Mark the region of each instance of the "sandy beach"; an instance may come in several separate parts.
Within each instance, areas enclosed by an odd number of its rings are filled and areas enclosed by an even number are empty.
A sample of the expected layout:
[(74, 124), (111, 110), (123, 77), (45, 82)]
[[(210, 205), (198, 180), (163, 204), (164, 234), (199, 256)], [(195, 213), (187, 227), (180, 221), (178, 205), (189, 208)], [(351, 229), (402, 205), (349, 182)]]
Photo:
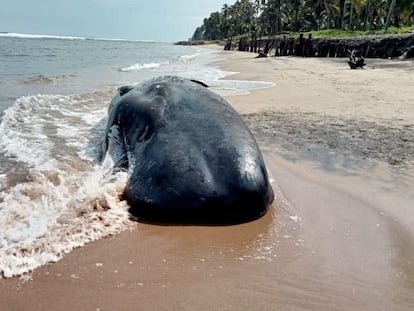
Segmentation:
[(41, 267), (23, 278), (0, 279), (1, 310), (410, 310), (414, 309), (414, 188), (414, 109), (412, 84), (414, 73), (412, 61), (369, 60), (365, 70), (349, 70), (345, 60), (289, 57), (254, 58), (254, 54), (223, 51), (219, 67), (237, 73), (226, 78), (274, 82), (274, 87), (252, 91), (250, 95), (228, 96), (227, 100), (243, 117), (259, 143), (272, 178), (276, 198), (266, 216), (253, 222), (231, 226), (165, 226), (137, 223), (134, 229), (116, 236), (91, 243), (70, 253), (58, 262)]

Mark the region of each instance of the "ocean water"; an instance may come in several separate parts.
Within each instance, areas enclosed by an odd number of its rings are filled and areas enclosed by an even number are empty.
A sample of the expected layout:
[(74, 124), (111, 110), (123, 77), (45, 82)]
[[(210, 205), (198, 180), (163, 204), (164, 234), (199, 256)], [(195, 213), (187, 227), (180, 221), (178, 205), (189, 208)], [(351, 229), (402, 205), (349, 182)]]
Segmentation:
[(222, 95), (243, 94), (254, 88), (269, 87), (268, 83), (252, 81), (232, 81), (219, 79), (233, 73), (221, 71), (214, 63), (219, 59), (216, 51), (187, 46), (176, 46), (169, 43), (26, 35), (16, 34), (0, 34), (0, 255), (0, 276), (9, 277), (24, 274), (48, 262), (56, 261), (75, 248), (97, 239), (127, 230), (139, 225), (130, 219), (125, 201), (118, 200), (128, 177), (124, 172), (113, 173), (110, 163), (98, 163), (97, 158), (104, 128), (108, 104), (118, 86), (135, 84), (152, 77), (162, 75), (176, 75), (204, 81), (211, 86), (212, 90)]

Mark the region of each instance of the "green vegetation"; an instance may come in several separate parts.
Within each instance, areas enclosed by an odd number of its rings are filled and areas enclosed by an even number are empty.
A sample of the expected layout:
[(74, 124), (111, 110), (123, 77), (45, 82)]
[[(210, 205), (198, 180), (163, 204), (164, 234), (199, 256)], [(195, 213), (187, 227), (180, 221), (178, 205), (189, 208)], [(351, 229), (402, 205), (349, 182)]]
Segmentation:
[(338, 36), (347, 37), (358, 35), (383, 34), (394, 34), (414, 31), (414, 0), (253, 0), (238, 0), (232, 5), (223, 5), (221, 12), (212, 12), (209, 17), (204, 19), (203, 24), (195, 30), (192, 40), (213, 40), (234, 39), (241, 36), (254, 38), (263, 37), (271, 37), (286, 33), (293, 34), (311, 32), (316, 37)]

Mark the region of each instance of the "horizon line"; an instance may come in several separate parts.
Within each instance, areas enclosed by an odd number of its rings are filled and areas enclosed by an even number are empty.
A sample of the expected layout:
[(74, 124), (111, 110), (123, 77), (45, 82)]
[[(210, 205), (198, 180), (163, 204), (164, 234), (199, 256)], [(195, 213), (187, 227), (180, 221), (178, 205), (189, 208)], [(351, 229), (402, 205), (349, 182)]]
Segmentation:
[(78, 36), (64, 35), (42, 34), (19, 33), (17, 32), (10, 32), (0, 31), (0, 37), (20, 38), (27, 39), (52, 39), (75, 40), (86, 40), (109, 41), (114, 41), (137, 42), (145, 42), (152, 43), (150, 42), (159, 43), (170, 43), (175, 41), (161, 41), (145, 39), (138, 40), (138, 39), (111, 38), (99, 37)]

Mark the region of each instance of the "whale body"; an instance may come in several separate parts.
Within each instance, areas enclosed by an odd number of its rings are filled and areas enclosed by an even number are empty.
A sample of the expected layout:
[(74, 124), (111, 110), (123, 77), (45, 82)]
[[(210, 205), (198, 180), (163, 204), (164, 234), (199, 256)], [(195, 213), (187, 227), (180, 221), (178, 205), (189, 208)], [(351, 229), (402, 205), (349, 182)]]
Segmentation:
[(178, 77), (169, 76), (155, 78), (133, 86), (126, 86), (119, 88), (109, 107), (107, 123), (100, 157), (111, 156), (115, 166), (128, 169), (128, 179), (124, 193), (132, 214), (142, 220), (154, 222), (195, 223), (238, 223), (256, 219), (265, 214), (274, 196), (262, 155), (252, 134), (236, 111), (221, 97), (208, 89), (201, 83)]

